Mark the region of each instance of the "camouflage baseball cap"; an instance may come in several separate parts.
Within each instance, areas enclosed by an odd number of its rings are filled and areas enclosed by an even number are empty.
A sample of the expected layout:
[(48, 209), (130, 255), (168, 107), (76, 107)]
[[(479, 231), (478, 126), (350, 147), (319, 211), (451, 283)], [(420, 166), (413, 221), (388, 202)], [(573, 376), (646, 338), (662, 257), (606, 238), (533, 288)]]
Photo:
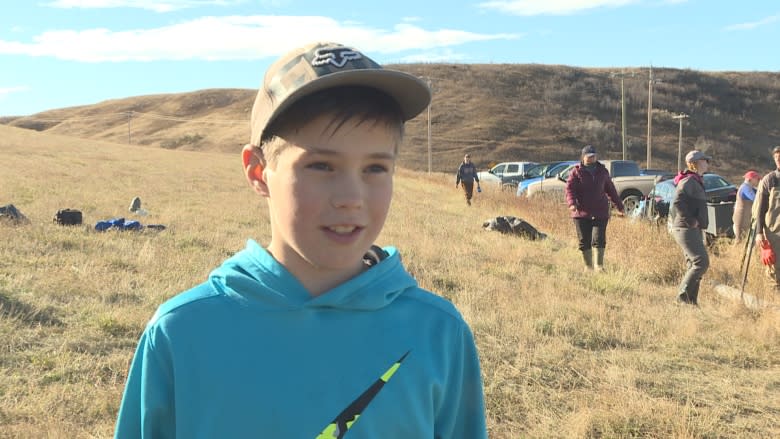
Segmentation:
[(427, 107), (431, 99), (431, 93), (425, 82), (415, 76), (399, 71), (384, 69), (377, 63), (356, 49), (347, 47), (340, 44), (319, 42), (292, 51), (284, 55), (270, 66), (265, 75), (263, 83), (255, 99), (251, 117), (251, 144), (258, 146), (268, 125), (294, 103), (304, 97), (325, 89), (344, 86), (363, 86), (377, 89), (385, 93), (398, 102), (404, 121), (414, 118)]

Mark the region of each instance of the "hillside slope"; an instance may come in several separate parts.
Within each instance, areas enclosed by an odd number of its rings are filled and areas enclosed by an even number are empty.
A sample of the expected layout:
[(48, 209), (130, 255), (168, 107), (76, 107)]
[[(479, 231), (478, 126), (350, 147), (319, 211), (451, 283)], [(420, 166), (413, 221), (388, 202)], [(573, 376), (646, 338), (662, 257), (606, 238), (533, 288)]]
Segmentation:
[[(738, 270), (744, 246), (724, 242), (712, 248), (710, 269), (704, 277), (698, 307), (681, 306), (673, 300), (685, 267), (679, 248), (662, 226), (616, 217), (610, 220), (605, 272), (584, 274), (573, 228), (565, 206), (548, 199), (517, 200), (507, 192), (484, 190), (468, 209), (449, 175), (401, 170), (395, 174), (393, 202), (377, 245), (397, 247), (405, 266), (420, 286), (452, 302), (470, 326), (479, 350), (490, 438), (717, 438), (762, 439), (780, 436), (780, 313), (775, 308), (751, 309), (716, 292), (719, 285), (739, 286), (743, 279)], [(0, 204), (13, 203), (31, 222), (18, 227), (0, 220), (0, 439), (53, 438), (84, 439), (111, 438), (129, 366), (140, 335), (159, 305), (174, 295), (206, 281), (212, 269), (244, 247), (249, 237), (266, 246), (271, 236), (268, 204), (246, 184), (237, 154), (171, 150), (84, 139), (0, 126)], [(510, 214), (519, 216), (549, 235), (545, 240), (532, 241), (483, 229), (483, 220)], [(95, 221), (121, 216), (167, 227), (161, 230), (95, 232)], [(765, 280), (760, 264), (752, 263), (745, 292), (776, 305), (780, 298)], [(79, 208), (84, 214), (83, 226), (61, 227), (50, 220), (63, 207)], [(149, 215), (133, 216), (127, 206), (138, 195)], [(322, 361), (342, 361), (339, 351), (353, 346), (333, 340), (332, 355)], [(277, 334), (256, 334), (259, 348)], [(294, 376), (272, 376), (290, 383)], [(305, 331), (291, 336), (306, 339)], [(291, 361), (285, 355), (272, 361)]]
[[(595, 144), (604, 158), (622, 158), (620, 79), (613, 74), (618, 69), (591, 69), (563, 66), (510, 64), (492, 65), (406, 64), (392, 67), (427, 78), (432, 84), (434, 99), (430, 110), (432, 165), (434, 171), (449, 171), (457, 164), (465, 149), (473, 153), (476, 163), (483, 167), (502, 160), (546, 160), (575, 157), (583, 144)], [(674, 69), (654, 69), (652, 143), (652, 168), (676, 168), (679, 124), (672, 116), (681, 112), (691, 116), (683, 124), (683, 149), (701, 148), (716, 156), (716, 167), (722, 174), (740, 175), (747, 166), (765, 170), (772, 166), (766, 152), (780, 142), (780, 72), (704, 72)], [(52, 110), (25, 117), (0, 119), (1, 123), (60, 134), (167, 148), (218, 151), (238, 151), (248, 137), (248, 121), (255, 89), (211, 89), (188, 93), (142, 96), (107, 101), (92, 105)], [(645, 165), (647, 137), (648, 70), (632, 69), (636, 74), (624, 78), (628, 157)], [(420, 170), (428, 169), (428, 115), (427, 111), (409, 123), (407, 141), (401, 155), (400, 166)]]

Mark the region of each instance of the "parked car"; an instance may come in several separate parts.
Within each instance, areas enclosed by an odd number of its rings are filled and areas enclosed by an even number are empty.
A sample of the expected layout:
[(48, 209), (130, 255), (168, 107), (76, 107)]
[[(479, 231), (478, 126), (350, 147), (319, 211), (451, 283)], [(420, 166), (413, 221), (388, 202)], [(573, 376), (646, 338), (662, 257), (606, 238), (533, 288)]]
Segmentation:
[(676, 174), (675, 172), (659, 169), (648, 169), (644, 168), (640, 170), (640, 175), (652, 175), (657, 176), (657, 181), (662, 181), (674, 178)]
[[(722, 177), (716, 174), (708, 173), (703, 175), (703, 180), (707, 197), (709, 224), (705, 232), (705, 241), (708, 246), (714, 243), (717, 237), (724, 236), (730, 238), (734, 237), (732, 222), (733, 209), (738, 189)], [(667, 220), (670, 207), (676, 191), (676, 187), (673, 180), (666, 180), (657, 184), (644, 201), (643, 210), (641, 216), (658, 224), (666, 222), (668, 229), (672, 224)]]
[(500, 186), (504, 189), (513, 188), (517, 185), (517, 181), (534, 166), (539, 163), (534, 162), (525, 161), (523, 162), (505, 162), (497, 164), (488, 171), (482, 171), (477, 174), (481, 184), (494, 184)]
[(522, 196), (527, 189), (529, 185), (547, 178), (554, 178), (559, 173), (570, 166), (578, 163), (578, 161), (556, 161), (554, 162), (542, 163), (532, 168), (518, 184), (516, 192), (516, 196)]
[[(646, 203), (645, 216), (656, 220), (667, 217), (669, 213), (669, 208), (675, 193), (676, 187), (673, 179), (658, 182), (653, 190), (646, 196)], [(719, 175), (712, 173), (707, 173), (703, 175), (703, 180), (708, 203), (735, 202), (738, 188)]]
[[(650, 175), (644, 176), (640, 174), (639, 166), (635, 161), (625, 160), (599, 160), (609, 172), (618, 194), (624, 205), (626, 214), (631, 215), (633, 210), (639, 206), (641, 201), (652, 189), (659, 176)], [(526, 194), (529, 198), (543, 194), (556, 197), (563, 202), (565, 197), (564, 193), (566, 184), (569, 174), (575, 165), (571, 165), (564, 170), (557, 174), (557, 178), (544, 179), (528, 185)]]

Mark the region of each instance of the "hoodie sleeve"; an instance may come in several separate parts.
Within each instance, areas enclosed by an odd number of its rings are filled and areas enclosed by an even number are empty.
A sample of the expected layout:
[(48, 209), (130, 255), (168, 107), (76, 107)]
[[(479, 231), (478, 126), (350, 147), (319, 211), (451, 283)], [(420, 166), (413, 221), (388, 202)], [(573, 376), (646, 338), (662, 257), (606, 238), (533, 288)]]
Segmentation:
[(142, 336), (131, 365), (118, 416), (114, 437), (118, 439), (157, 438), (175, 438), (175, 429), (173, 386), (171, 366), (168, 355), (163, 355), (154, 342), (154, 326), (149, 326)]
[(756, 233), (759, 234), (765, 235), (766, 232), (765, 227), (765, 216), (768, 210), (769, 198), (769, 192), (768, 183), (769, 175), (762, 177), (759, 183), (756, 194), (753, 209), (753, 216), (756, 222)]
[(614, 184), (608, 172), (607, 173), (607, 177), (605, 183), (605, 191), (610, 200), (615, 206), (619, 212), (625, 212), (625, 209)]
[(452, 357), (452, 363), (446, 389), (442, 399), (443, 403), (437, 414), (434, 438), (439, 439), (487, 439), (487, 435), (483, 391), (478, 355), (472, 333), (464, 322), (459, 343), (454, 343)]
[(577, 197), (578, 168), (574, 168), (569, 174), (565, 187), (565, 195), (567, 206), (576, 206), (579, 210), (579, 201)]

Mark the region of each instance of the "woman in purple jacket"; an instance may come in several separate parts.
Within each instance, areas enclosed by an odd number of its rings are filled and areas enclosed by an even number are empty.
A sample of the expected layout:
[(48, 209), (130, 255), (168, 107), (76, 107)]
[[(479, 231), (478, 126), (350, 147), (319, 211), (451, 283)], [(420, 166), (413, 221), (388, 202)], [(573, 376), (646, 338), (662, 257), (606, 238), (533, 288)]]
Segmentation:
[[(618, 195), (615, 187), (605, 166), (598, 162), (595, 148), (589, 144), (582, 149), (581, 160), (570, 173), (565, 187), (566, 201), (576, 227), (580, 250), (587, 269), (603, 270), (606, 239), (606, 229), (610, 214), (610, 200), (622, 215), (624, 211), (624, 207)], [(596, 260), (594, 265), (592, 248), (596, 248)]]

